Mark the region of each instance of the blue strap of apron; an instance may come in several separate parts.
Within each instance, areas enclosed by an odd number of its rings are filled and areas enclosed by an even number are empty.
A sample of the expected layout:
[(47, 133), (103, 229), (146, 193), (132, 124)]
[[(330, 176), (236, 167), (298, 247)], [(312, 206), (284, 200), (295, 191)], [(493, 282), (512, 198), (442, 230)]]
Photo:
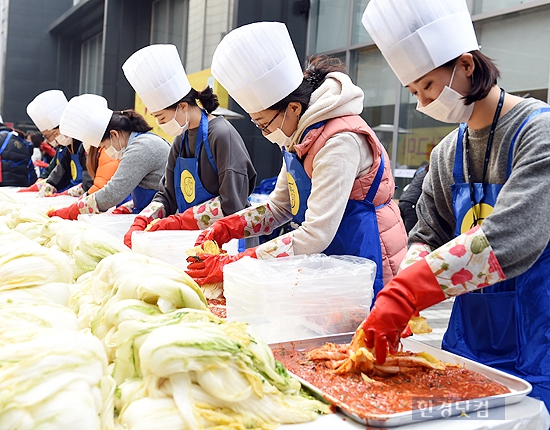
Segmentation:
[[(201, 111), (201, 119), (198, 130), (196, 139), (195, 158), (199, 159), (203, 141), (206, 135), (206, 140), (208, 140), (208, 119), (207, 115), (205, 111)], [(205, 151), (208, 159), (216, 175), (218, 175), (218, 170), (209, 144), (204, 146)], [(187, 129), (182, 137), (179, 154), (180, 158), (184, 142), (187, 149), (187, 153), (191, 154), (189, 143), (188, 135), (188, 131)]]
[(6, 147), (9, 142), (9, 141), (13, 135), (13, 132), (9, 132), (6, 137), (3, 143), (1, 148), (0, 149), (0, 155), (2, 154)]
[(214, 159), (209, 143), (208, 138), (208, 117), (204, 109), (201, 113), (201, 120), (199, 125), (199, 129), (197, 135), (197, 150), (196, 148), (197, 159), (200, 155), (200, 151), (204, 140), (207, 144), (204, 147), (209, 161), (217, 176), (218, 174), (218, 170), (216, 165)]
[(454, 183), (464, 183), (465, 181), (464, 177), (463, 158), (463, 140), (465, 131), (467, 127), (467, 123), (464, 122), (460, 124), (458, 131), (458, 135), (457, 140), (455, 156), (455, 161), (453, 169), (453, 175)]
[(378, 191), (380, 185), (384, 170), (385, 166), (384, 153), (385, 152), (381, 151), (381, 161), (376, 175), (374, 179), (364, 200), (372, 203)]
[(300, 138), (299, 143), (301, 143), (305, 137), (311, 130), (320, 128), (320, 127), (324, 126), (327, 122), (327, 120), (323, 120), (311, 125), (305, 129)]
[(511, 143), (509, 151), (508, 164), (507, 177), (509, 177), (511, 173), (512, 169), (513, 150), (514, 150), (515, 143), (519, 134), (527, 123), (536, 116), (542, 113), (550, 112), (550, 107), (543, 107), (545, 108), (540, 108), (536, 110), (527, 117), (520, 126), (514, 135)]

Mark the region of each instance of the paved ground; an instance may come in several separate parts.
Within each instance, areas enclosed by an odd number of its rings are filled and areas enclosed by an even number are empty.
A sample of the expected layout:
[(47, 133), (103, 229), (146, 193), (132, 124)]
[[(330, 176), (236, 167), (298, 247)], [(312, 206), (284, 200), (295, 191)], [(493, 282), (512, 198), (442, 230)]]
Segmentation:
[(453, 303), (453, 299), (449, 299), (421, 312), (421, 316), (425, 317), (428, 323), (433, 329), (432, 333), (425, 335), (414, 335), (414, 339), (427, 343), (432, 346), (440, 348), (443, 335), (446, 330)]

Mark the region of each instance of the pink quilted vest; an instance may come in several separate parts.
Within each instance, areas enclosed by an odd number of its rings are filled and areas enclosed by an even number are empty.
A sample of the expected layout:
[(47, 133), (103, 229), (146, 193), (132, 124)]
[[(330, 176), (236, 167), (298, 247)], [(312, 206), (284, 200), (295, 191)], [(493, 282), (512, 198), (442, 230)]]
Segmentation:
[(324, 146), (327, 140), (338, 133), (349, 132), (366, 135), (374, 157), (373, 165), (367, 174), (355, 180), (350, 196), (354, 200), (363, 200), (367, 193), (375, 177), (381, 162), (381, 156), (385, 157), (384, 171), (380, 186), (373, 202), (377, 206), (390, 202), (376, 212), (380, 236), (383, 264), (383, 270), (384, 284), (390, 281), (397, 272), (400, 264), (406, 253), (407, 236), (397, 204), (392, 200), (395, 188), (394, 180), (391, 173), (389, 157), (373, 131), (359, 115), (351, 115), (330, 119), (324, 126), (310, 131), (299, 145), (295, 145), (294, 149), (299, 157), (303, 160), (303, 166), (310, 179), (313, 173), (313, 161), (316, 155)]

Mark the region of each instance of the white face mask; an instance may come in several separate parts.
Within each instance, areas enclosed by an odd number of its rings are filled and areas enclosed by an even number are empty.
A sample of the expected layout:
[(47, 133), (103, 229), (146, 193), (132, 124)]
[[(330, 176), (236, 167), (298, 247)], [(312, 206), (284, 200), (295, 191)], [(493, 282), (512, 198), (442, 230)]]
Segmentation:
[(161, 124), (157, 123), (164, 132), (169, 135), (174, 136), (178, 136), (184, 133), (188, 128), (188, 117), (186, 111), (186, 122), (182, 127), (175, 118), (177, 114), (178, 108), (180, 106), (177, 106), (175, 112), (174, 117), (166, 123)]
[(291, 137), (287, 136), (282, 130), (283, 125), (286, 117), (286, 109), (283, 118), (283, 120), (280, 127), (273, 132), (266, 135), (265, 134), (265, 138), (271, 142), (278, 145), (281, 149), (283, 147), (288, 148), (291, 143)]
[(105, 149), (105, 153), (111, 158), (115, 160), (120, 160), (122, 157), (125, 151), (126, 147), (122, 148), (122, 146), (119, 140), (119, 145), (122, 149), (116, 150), (113, 146), (112, 138), (113, 137), (109, 136), (111, 145), (110, 147)]
[(447, 123), (459, 123), (468, 121), (472, 115), (475, 103), (471, 103), (470, 105), (465, 105), (461, 94), (450, 88), (453, 80), (456, 69), (456, 64), (450, 80), (449, 86), (445, 86), (443, 90), (436, 100), (433, 101), (426, 106), (422, 107), (417, 104), (417, 110), (439, 121)]
[(58, 144), (65, 147), (66, 146), (70, 143), (70, 138), (64, 135), (60, 134), (53, 140)]

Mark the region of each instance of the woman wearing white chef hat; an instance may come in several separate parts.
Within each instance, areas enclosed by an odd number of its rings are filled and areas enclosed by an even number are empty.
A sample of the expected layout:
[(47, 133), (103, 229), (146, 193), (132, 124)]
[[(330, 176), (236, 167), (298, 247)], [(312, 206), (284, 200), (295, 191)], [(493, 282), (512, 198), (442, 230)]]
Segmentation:
[(291, 219), (299, 225), (295, 230), (236, 256), (206, 256), (188, 266), (190, 275), (200, 283), (220, 282), (224, 265), (246, 255), (263, 259), (322, 252), (334, 255), (348, 254), (369, 258), (378, 264), (374, 289), (377, 293), (393, 276), (405, 253), (406, 235), (397, 206), (392, 200), (395, 186), (386, 152), (371, 129), (359, 115), (363, 109), (364, 92), (351, 81), (339, 59), (323, 56), (311, 57), (303, 73), (285, 24), (275, 22), (260, 22), (237, 28), (225, 36), (215, 51), (212, 64), (212, 74), (250, 115), (254, 123), (271, 142), (280, 146), (284, 161), (276, 186), (267, 203), (219, 220), (199, 236), (198, 243), (213, 239), (221, 244), (233, 239), (269, 233)]
[(97, 148), (103, 148), (108, 156), (120, 161), (118, 168), (105, 186), (92, 194), (83, 195), (72, 206), (48, 212), (48, 216), (59, 216), (66, 219), (77, 219), (79, 214), (93, 214), (106, 211), (112, 207), (121, 203), (131, 194), (135, 213), (138, 213), (149, 204), (156, 193), (165, 168), (170, 148), (165, 140), (150, 132), (151, 128), (142, 116), (132, 110), (114, 111), (84, 96), (77, 96), (70, 100), (61, 118), (60, 127), (61, 132)]
[(40, 196), (50, 196), (82, 183), (84, 179), (88, 188), (91, 184), (91, 179), (87, 174), (85, 166), (86, 157), (84, 149), (79, 141), (75, 141), (60, 133), (59, 126), (61, 116), (67, 104), (67, 100), (62, 90), (48, 90), (36, 96), (27, 106), (27, 113), (48, 142), (56, 148), (56, 153), (44, 177), (39, 179), (32, 186), (19, 191), (38, 191)]
[(149, 227), (150, 231), (161, 230), (196, 230), (205, 228), (217, 219), (248, 206), (248, 197), (255, 187), (256, 173), (247, 150), (238, 132), (222, 117), (215, 117), (210, 113), (219, 106), (217, 97), (208, 85), (202, 92), (191, 88), (176, 47), (172, 45), (152, 45), (141, 49), (130, 56), (122, 67), (126, 77), (162, 129), (168, 134), (175, 136), (160, 189), (150, 205), (138, 216), (125, 237), (125, 243), (130, 247), (132, 231), (143, 230), (155, 219), (156, 223)]
[[(86, 159), (85, 164), (87, 174), (91, 177), (92, 183), (88, 185), (85, 181), (70, 188), (59, 194), (63, 194), (75, 197), (79, 197), (86, 193), (91, 194), (104, 186), (109, 180), (117, 169), (119, 161), (109, 157), (103, 149), (92, 146), (89, 142), (83, 141), (82, 144), (86, 154)], [(106, 108), (108, 107), (108, 103), (106, 99), (99, 95), (89, 93), (78, 96), (83, 100), (87, 100), (92, 103), (96, 103)]]
[(506, 93), (497, 86), (498, 70), (492, 61), (480, 52), (467, 6), (463, 0), (371, 0), (364, 13), (362, 22), (400, 80), (418, 100), (417, 109), (438, 120), (461, 125), (442, 140), (430, 156), (430, 166), (417, 207), (418, 223), (409, 234), (409, 249), (400, 272), (382, 291), (358, 335), (365, 336), (366, 347), (375, 347), (378, 362), (384, 362), (388, 345), (391, 352), (397, 348), (399, 336), (412, 314), (448, 298), (457, 296), (443, 344), (444, 349), (520, 376), (534, 384), (531, 395), (542, 398), (550, 408), (550, 254), (548, 246), (550, 239), (550, 196), (546, 189), (550, 173), (550, 106), (538, 100), (521, 98)]

